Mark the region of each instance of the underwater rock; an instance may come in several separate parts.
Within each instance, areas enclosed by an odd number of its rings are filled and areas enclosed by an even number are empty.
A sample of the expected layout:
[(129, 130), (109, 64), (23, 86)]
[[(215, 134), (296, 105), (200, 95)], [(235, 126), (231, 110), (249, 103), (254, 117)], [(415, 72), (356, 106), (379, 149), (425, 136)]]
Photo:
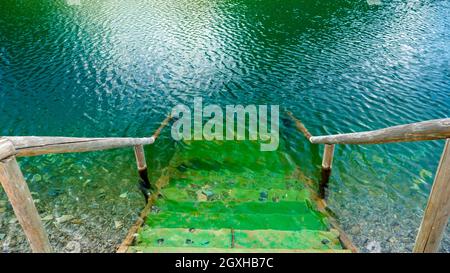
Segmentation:
[(367, 0), (367, 4), (370, 6), (376, 5), (380, 5), (382, 4), (381, 0)]
[(81, 251), (81, 246), (79, 242), (75, 241), (69, 241), (65, 247), (64, 246), (64, 251), (68, 253), (80, 253)]
[(263, 191), (261, 193), (260, 192), (259, 201), (266, 201), (268, 197), (268, 193), (267, 191)]
[(203, 190), (202, 191), (202, 192), (206, 197), (207, 200), (212, 200), (212, 199), (214, 196), (214, 192), (210, 190), (206, 189), (205, 189)]
[(390, 237), (387, 241), (390, 243), (396, 243), (396, 241), (397, 241), (395, 237)]
[(49, 189), (47, 194), (51, 197), (56, 197), (64, 192), (62, 191), (64, 190), (57, 188), (52, 188), (50, 189)]
[(78, 225), (83, 223), (84, 222), (80, 219), (75, 219), (71, 220), (71, 223), (76, 224)]
[(381, 253), (381, 246), (379, 242), (373, 241), (371, 241), (367, 244), (366, 249), (371, 253)]
[(74, 216), (70, 215), (64, 215), (58, 218), (56, 218), (57, 223), (63, 223), (71, 220), (74, 219)]
[(44, 217), (41, 219), (44, 221), (49, 221), (53, 220), (54, 217), (52, 215), (48, 215)]
[(360, 234), (361, 230), (361, 228), (357, 225), (353, 226), (350, 230), (350, 233), (356, 235)]
[(124, 224), (120, 221), (114, 221), (114, 225), (116, 229), (120, 229), (123, 225)]
[(197, 200), (201, 202), (202, 201), (207, 201), (208, 198), (206, 194), (202, 193), (204, 192), (200, 190), (196, 192), (197, 196)]
[(32, 179), (33, 179), (34, 182), (38, 182), (42, 180), (42, 179), (41, 175), (37, 174), (35, 174)]
[(127, 198), (127, 192), (120, 194), (120, 196), (118, 197), (123, 198)]

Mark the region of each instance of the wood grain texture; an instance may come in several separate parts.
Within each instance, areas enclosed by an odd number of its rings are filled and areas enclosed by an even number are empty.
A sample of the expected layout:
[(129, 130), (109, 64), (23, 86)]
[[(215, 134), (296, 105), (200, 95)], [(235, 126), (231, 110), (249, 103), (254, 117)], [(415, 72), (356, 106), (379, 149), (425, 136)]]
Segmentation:
[(301, 132), (302, 132), (305, 137), (310, 141), (310, 139), (312, 136), (312, 135), (305, 126), (300, 120), (294, 117), (292, 113), (288, 111), (287, 113), (295, 123), (297, 129)]
[(94, 151), (141, 145), (150, 144), (154, 143), (155, 137), (145, 138), (85, 138), (63, 137), (48, 137), (26, 136), (20, 136), (18, 137), (3, 137), (3, 138), (11, 141), (14, 145), (17, 152), (17, 156), (33, 156), (45, 154), (83, 152)]
[(421, 253), (431, 253), (438, 252), (441, 240), (446, 226), (448, 222), (450, 211), (450, 138), (446, 142), (442, 156), (437, 170), (428, 202), (422, 221), (413, 251)]
[(154, 133), (152, 136), (154, 139), (157, 139), (159, 136), (162, 130), (168, 125), (172, 118), (171, 114), (167, 114), (169, 115), (163, 120), (158, 128)]
[(13, 208), (15, 214), (30, 244), (30, 246), (33, 252), (51, 252), (50, 244), (39, 215), (35, 206), (30, 192), (14, 156), (9, 157), (0, 161), (0, 182), (4, 189)]
[(324, 148), (324, 150), (322, 162), (322, 168), (332, 169), (332, 163), (334, 155), (334, 150), (335, 146), (326, 144)]
[(144, 149), (143, 145), (135, 145), (134, 148), (135, 156), (138, 170), (142, 170), (147, 169), (147, 165), (146, 162)]
[(16, 154), (14, 146), (9, 140), (0, 138), (0, 160), (7, 158)]
[(407, 142), (428, 140), (443, 139), (450, 138), (450, 118), (439, 119), (409, 124), (390, 127), (378, 130), (362, 132), (343, 134), (320, 136), (312, 136), (309, 140), (315, 144), (376, 144), (398, 142)]

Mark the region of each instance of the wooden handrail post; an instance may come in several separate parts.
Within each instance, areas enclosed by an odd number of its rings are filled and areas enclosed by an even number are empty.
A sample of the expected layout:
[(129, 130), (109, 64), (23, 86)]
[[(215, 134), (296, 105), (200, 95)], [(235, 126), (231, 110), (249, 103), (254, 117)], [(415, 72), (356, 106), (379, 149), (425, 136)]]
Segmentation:
[[(4, 189), (13, 208), (15, 214), (30, 244), (30, 246), (33, 252), (52, 252), (48, 238), (37, 210), (35, 206), (30, 192), (15, 157), (15, 151), (14, 146), (10, 141), (0, 140), (0, 182)], [(6, 151), (9, 151), (9, 155)]]
[(449, 218), (450, 210), (450, 139), (447, 139), (444, 149), (435, 177), (427, 205), (417, 237), (413, 251), (417, 253), (432, 253), (438, 251), (443, 234)]
[(331, 145), (325, 144), (322, 163), (321, 174), (321, 179), (319, 183), (319, 194), (321, 198), (325, 198), (325, 191), (328, 186), (329, 180), (331, 174), (332, 164), (334, 152), (334, 146), (332, 143)]
[(149, 196), (150, 196), (149, 191), (154, 189), (153, 188), (148, 177), (148, 171), (146, 162), (144, 149), (143, 145), (135, 145), (134, 148), (137, 166), (140, 179), (139, 184), (140, 184), (140, 188), (143, 194), (146, 201), (147, 203)]

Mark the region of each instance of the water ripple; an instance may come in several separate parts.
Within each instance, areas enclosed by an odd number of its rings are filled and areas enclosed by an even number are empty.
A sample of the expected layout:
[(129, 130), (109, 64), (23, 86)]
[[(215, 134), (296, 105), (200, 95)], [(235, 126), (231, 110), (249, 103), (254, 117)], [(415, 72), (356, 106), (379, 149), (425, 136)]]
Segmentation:
[[(282, 109), (288, 109), (305, 122), (313, 134), (330, 134), (375, 129), (403, 123), (449, 116), (450, 102), (450, 5), (448, 1), (382, 1), (382, 5), (367, 5), (368, 1), (326, 0), (317, 1), (265, 0), (133, 0), (80, 0), (81, 5), (68, 5), (68, 1), (26, 1), (2, 0), (0, 4), (0, 135), (148, 136), (176, 103), (190, 104), (195, 96), (204, 96), (205, 103), (234, 104), (280, 104)], [(427, 174), (435, 171), (443, 143), (433, 142), (360, 147), (356, 146), (338, 147), (330, 193), (329, 202), (356, 243), (364, 250), (368, 240), (379, 240), (383, 251), (405, 251), (411, 248), (433, 178)], [(91, 179), (102, 188), (130, 177), (130, 164), (116, 164), (120, 160), (130, 161), (130, 152), (71, 156), (60, 162), (52, 157), (33, 158), (22, 162), (25, 173), (46, 175), (49, 185), (31, 181), (35, 191), (46, 192), (74, 182), (66, 180), (73, 176), (82, 181)], [(321, 155), (319, 148), (309, 145), (287, 121), (281, 131), (288, 144), (288, 151), (303, 171), (310, 177), (316, 178)], [(172, 143), (166, 134), (158, 146), (150, 148), (155, 177), (167, 161)], [(74, 185), (67, 200), (82, 192), (87, 201), (93, 200), (98, 192), (86, 193)], [(94, 160), (100, 160), (103, 170), (94, 170)], [(442, 248), (449, 252), (450, 242), (447, 236)], [(122, 186), (138, 194), (128, 181)], [(41, 198), (48, 207), (55, 200)], [(136, 200), (129, 205), (138, 206)]]

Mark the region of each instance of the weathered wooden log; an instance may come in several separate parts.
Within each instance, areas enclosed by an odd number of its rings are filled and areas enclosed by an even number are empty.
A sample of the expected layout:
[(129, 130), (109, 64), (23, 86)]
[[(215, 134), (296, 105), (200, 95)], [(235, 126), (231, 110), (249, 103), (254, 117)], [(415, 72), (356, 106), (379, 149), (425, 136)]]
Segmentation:
[[(35, 206), (30, 192), (21, 172), (18, 164), (14, 156), (15, 153), (13, 144), (8, 141), (1, 141), (0, 144), (0, 182), (4, 189), (13, 208), (15, 214), (19, 223), (22, 227), (33, 252), (51, 252), (50, 244), (39, 215)], [(3, 151), (10, 151), (9, 157), (5, 156), (8, 155)]]
[(450, 138), (446, 142), (442, 156), (437, 170), (428, 202), (415, 244), (413, 251), (421, 253), (432, 253), (438, 251), (450, 214)]
[(16, 152), (14, 148), (14, 146), (9, 140), (0, 138), (0, 160), (7, 158), (16, 154)]
[(154, 190), (149, 180), (148, 175), (148, 171), (146, 162), (144, 149), (143, 145), (136, 145), (134, 148), (137, 166), (140, 179), (140, 187), (141, 191), (143, 194), (146, 202), (147, 202), (150, 195), (150, 190)]
[(429, 140), (443, 139), (450, 138), (450, 118), (439, 119), (409, 124), (390, 127), (378, 130), (362, 132), (343, 134), (320, 136), (313, 136), (308, 139), (312, 142), (310, 143), (321, 144), (374, 144), (398, 142), (407, 142)]
[(134, 148), (136, 160), (138, 170), (148, 169), (147, 168), (147, 167), (143, 145), (135, 145)]
[(312, 136), (310, 132), (308, 130), (300, 120), (294, 117), (292, 113), (288, 111), (287, 113), (295, 123), (297, 129), (304, 134), (304, 135), (309, 141)]
[(119, 148), (124, 147), (129, 147), (154, 143), (155, 139), (154, 137), (146, 138), (84, 138), (62, 137), (47, 137), (29, 136), (11, 137), (7, 136), (3, 138), (11, 141), (14, 145), (17, 152), (17, 156), (33, 156), (45, 154), (83, 152), (94, 151)]
[(443, 139), (450, 138), (450, 118), (438, 119), (408, 124), (389, 127), (382, 129), (370, 131), (352, 133), (320, 136), (312, 136), (303, 123), (298, 119), (293, 116), (291, 112), (286, 112), (294, 121), (298, 130), (303, 133), (306, 138), (313, 144), (375, 144), (397, 142), (407, 142), (429, 140)]
[(152, 136), (155, 140), (158, 138), (162, 130), (163, 129), (168, 125), (172, 118), (171, 114), (169, 114), (161, 123), (157, 130), (155, 132)]
[(329, 181), (331, 174), (332, 164), (334, 152), (334, 145), (330, 145), (326, 144), (324, 148), (324, 152), (323, 156), (321, 172), (321, 179), (319, 185), (319, 194), (321, 198), (325, 198), (326, 189), (328, 186)]

